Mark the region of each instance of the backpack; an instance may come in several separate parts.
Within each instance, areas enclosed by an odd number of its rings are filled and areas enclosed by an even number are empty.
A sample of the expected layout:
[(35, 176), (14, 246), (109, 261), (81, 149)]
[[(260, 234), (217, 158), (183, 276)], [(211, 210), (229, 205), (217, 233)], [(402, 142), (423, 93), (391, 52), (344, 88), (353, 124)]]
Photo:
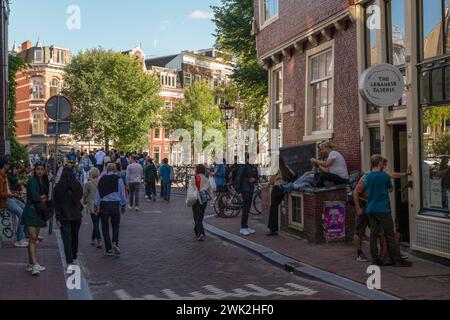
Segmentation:
[(346, 189), (347, 193), (347, 203), (354, 206), (355, 204), (353, 197), (353, 193), (362, 177), (366, 174), (360, 171), (354, 171), (350, 174)]
[(123, 157), (120, 157), (120, 162), (122, 170), (126, 170), (128, 166), (128, 161), (125, 156), (121, 156)]

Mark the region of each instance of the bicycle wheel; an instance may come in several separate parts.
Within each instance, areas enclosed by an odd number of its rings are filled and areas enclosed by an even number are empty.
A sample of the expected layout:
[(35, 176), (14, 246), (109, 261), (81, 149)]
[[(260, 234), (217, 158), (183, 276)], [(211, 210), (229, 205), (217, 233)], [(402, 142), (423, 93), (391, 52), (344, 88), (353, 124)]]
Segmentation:
[(249, 212), (253, 215), (261, 215), (262, 213), (262, 199), (261, 192), (259, 191), (254, 194), (253, 199), (252, 206), (252, 210)]
[(220, 209), (219, 203), (220, 199), (220, 197), (223, 197), (223, 194), (216, 194), (216, 196), (213, 205), (213, 209), (215, 213), (218, 217), (222, 217), (223, 218), (224, 216)]

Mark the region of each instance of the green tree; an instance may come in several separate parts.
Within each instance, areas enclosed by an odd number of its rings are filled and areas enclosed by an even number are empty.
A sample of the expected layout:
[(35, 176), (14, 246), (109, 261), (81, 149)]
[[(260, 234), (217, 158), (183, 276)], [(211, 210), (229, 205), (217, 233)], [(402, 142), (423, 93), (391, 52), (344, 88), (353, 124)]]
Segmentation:
[(240, 99), (244, 106), (237, 115), (239, 119), (248, 123), (252, 124), (257, 128), (262, 122), (264, 117), (267, 113), (268, 101), (268, 74), (257, 62), (256, 39), (252, 35), (253, 7), (253, 0), (221, 0), (221, 6), (212, 6), (215, 16), (214, 21), (216, 25), (216, 47), (224, 51), (230, 52), (236, 65), (232, 79), (235, 83), (239, 91)]
[(9, 57), (9, 74), (8, 111), (8, 136), (10, 141), (11, 147), (11, 161), (15, 163), (20, 162), (28, 163), (28, 158), (26, 150), (22, 145), (20, 145), (16, 138), (16, 131), (17, 125), (15, 120), (16, 112), (16, 105), (17, 101), (16, 96), (16, 90), (17, 86), (16, 77), (17, 72), (24, 70), (28, 67), (25, 60), (21, 56), (10, 54)]
[(104, 143), (107, 150), (112, 142), (117, 149), (128, 150), (137, 150), (144, 146), (155, 115), (164, 102), (159, 96), (160, 85), (156, 75), (145, 74), (139, 61), (123, 54), (99, 48), (85, 51), (75, 56), (65, 70), (65, 80), (69, 87), (62, 92), (71, 99), (74, 105), (74, 112), (71, 119), (72, 123), (72, 133), (77, 139), (86, 140), (89, 130), (92, 134), (93, 140), (98, 143)]
[(222, 116), (218, 107), (215, 103), (215, 95), (209, 88), (207, 82), (202, 81), (198, 81), (186, 89), (184, 95), (186, 99), (175, 105), (172, 111), (165, 110), (162, 115), (164, 128), (165, 128), (172, 132), (178, 129), (187, 129), (191, 135), (191, 138), (194, 139), (194, 123), (201, 120), (204, 132), (209, 129), (217, 129), (225, 133), (225, 128), (221, 120)]

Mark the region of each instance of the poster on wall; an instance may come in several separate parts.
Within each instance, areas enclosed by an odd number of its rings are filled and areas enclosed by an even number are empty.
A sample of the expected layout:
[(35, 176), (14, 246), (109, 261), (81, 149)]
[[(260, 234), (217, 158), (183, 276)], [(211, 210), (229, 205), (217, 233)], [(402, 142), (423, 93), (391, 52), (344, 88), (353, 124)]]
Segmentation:
[(438, 208), (442, 209), (443, 208), (442, 187), (442, 179), (438, 178), (435, 178), (431, 180), (431, 207), (434, 208)]
[(346, 206), (346, 202), (325, 202), (324, 228), (325, 236), (326, 239), (345, 239), (345, 224)]

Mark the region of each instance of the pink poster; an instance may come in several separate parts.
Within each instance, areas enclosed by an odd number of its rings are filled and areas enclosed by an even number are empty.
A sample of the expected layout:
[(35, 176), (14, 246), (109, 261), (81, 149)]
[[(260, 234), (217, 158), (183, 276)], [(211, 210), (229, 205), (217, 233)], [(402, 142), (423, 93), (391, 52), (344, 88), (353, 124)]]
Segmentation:
[(340, 239), (345, 238), (345, 224), (346, 202), (326, 202), (325, 215), (324, 219), (325, 239)]

